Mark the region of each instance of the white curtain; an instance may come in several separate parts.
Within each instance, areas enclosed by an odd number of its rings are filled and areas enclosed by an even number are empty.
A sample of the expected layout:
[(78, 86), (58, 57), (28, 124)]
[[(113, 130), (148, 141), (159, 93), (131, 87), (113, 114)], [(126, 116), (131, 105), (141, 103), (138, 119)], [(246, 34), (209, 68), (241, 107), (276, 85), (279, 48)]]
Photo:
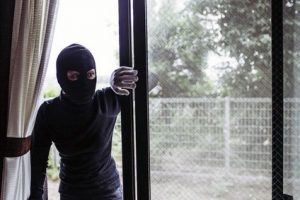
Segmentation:
[[(15, 6), (13, 28), (11, 50), (11, 58), (9, 82), (9, 89), (8, 128), (7, 137), (20, 138), (24, 138), (30, 136), (33, 127), (37, 109), (40, 103), (41, 91), (48, 62), (49, 52), (51, 46), (53, 31), (53, 26), (55, 22), (55, 15), (57, 10), (58, 0), (15, 0)], [(28, 199), (30, 192), (30, 151), (19, 157), (5, 157), (3, 167), (2, 192), (1, 200), (24, 200)]]

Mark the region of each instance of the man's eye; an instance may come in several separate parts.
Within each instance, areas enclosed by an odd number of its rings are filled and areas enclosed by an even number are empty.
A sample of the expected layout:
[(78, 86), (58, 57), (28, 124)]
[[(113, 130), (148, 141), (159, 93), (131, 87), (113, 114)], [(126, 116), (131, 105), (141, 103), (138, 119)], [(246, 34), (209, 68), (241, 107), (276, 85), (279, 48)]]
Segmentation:
[(78, 79), (78, 75), (76, 74), (72, 75), (70, 77), (71, 80), (77, 80)]
[(78, 72), (70, 71), (67, 73), (67, 77), (70, 81), (74, 81), (78, 80), (79, 76), (79, 73)]
[(94, 72), (90, 72), (88, 73), (87, 74), (87, 79), (91, 80), (95, 78), (95, 73)]

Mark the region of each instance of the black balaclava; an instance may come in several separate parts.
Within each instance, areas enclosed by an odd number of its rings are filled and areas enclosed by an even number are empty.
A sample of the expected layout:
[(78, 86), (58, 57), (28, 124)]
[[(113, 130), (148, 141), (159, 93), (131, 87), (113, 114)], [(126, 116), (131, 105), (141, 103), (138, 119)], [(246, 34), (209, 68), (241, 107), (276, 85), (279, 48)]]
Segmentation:
[[(56, 65), (57, 72), (56, 74), (58, 82), (68, 98), (73, 102), (77, 104), (83, 104), (87, 103), (91, 101), (95, 91), (97, 78), (91, 80), (87, 79), (87, 72), (92, 69), (96, 70), (95, 61), (93, 56), (89, 50), (85, 47), (79, 44), (71, 44), (63, 49), (60, 53), (57, 58)], [(76, 81), (72, 81), (67, 78), (67, 70), (72, 70), (77, 71), (80, 73), (79, 77)]]

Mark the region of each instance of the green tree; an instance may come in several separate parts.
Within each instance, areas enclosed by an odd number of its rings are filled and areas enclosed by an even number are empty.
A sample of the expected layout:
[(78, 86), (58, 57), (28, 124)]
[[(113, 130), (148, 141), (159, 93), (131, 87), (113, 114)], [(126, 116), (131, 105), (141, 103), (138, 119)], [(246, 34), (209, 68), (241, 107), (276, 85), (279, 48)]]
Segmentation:
[(55, 87), (50, 86), (46, 88), (45, 89), (43, 92), (43, 98), (50, 98), (54, 97), (59, 96), (60, 90), (59, 88), (55, 88)]
[[(188, 8), (192, 15), (209, 16), (215, 16), (220, 30), (220, 38), (216, 40), (214, 34), (210, 35), (213, 48), (217, 53), (225, 55), (228, 54), (230, 57), (235, 58), (238, 64), (237, 66), (228, 65), (223, 67), (224, 71), (223, 75), (219, 80), (219, 85), (224, 95), (244, 97), (271, 97), (271, 73), (272, 69), (271, 58), (271, 6), (270, 1), (262, 0), (246, 0), (242, 1), (230, 0), (193, 0), (188, 3)], [(294, 64), (295, 56), (299, 54), (294, 48), (296, 38), (294, 29), (299, 27), (299, 23), (295, 19), (295, 9), (296, 5), (291, 3), (286, 2), (284, 10), (284, 53), (285, 57), (284, 62), (285, 70), (284, 74), (285, 92), (285, 96), (289, 97), (294, 96), (293, 92), (295, 91), (293, 87), (300, 80), (294, 76), (294, 71), (299, 69)]]
[[(271, 49), (271, 5), (269, 0), (246, 0), (242, 1), (232, 0), (187, 0), (179, 12), (176, 6), (176, 1), (163, 0), (160, 7), (156, 10), (158, 1), (150, 1), (148, 13), (150, 11), (149, 28), (149, 60), (150, 66), (160, 77), (161, 88), (158, 95), (163, 96), (200, 96), (213, 95), (245, 97), (271, 97), (272, 76)], [(299, 66), (300, 44), (296, 35), (300, 28), (298, 8), (299, 4), (286, 1), (284, 12), (284, 67), (284, 89), (286, 97), (296, 96), (294, 86), (300, 83), (300, 76), (295, 76), (299, 71)], [(234, 58), (237, 64), (227, 63), (221, 63), (219, 66), (221, 73), (216, 85), (212, 83), (205, 72), (207, 64), (205, 58), (210, 50), (219, 55)]]
[(155, 9), (157, 5), (155, 1), (151, 1), (148, 12), (150, 13), (148, 23), (149, 30), (148, 34), (149, 48), (149, 62), (150, 70), (153, 70), (159, 77), (159, 85), (161, 86), (157, 95), (162, 97), (177, 96), (197, 96), (208, 95), (212, 90), (213, 86), (204, 71), (206, 64), (205, 59), (208, 49), (202, 36), (205, 31), (203, 26), (197, 22), (197, 16), (192, 16), (183, 9), (178, 10), (174, 1), (167, 0), (161, 2), (160, 9), (156, 10)]

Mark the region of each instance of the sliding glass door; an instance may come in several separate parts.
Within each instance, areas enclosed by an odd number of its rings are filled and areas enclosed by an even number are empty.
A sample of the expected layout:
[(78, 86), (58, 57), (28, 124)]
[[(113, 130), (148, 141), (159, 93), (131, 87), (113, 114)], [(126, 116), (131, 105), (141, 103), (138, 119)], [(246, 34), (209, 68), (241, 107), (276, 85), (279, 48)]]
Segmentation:
[(270, 200), (272, 196), (272, 70), (271, 47), (271, 1), (189, 0), (147, 0), (148, 70), (154, 74), (149, 73), (149, 85), (153, 77), (158, 78), (158, 85), (149, 94), (150, 165), (151, 177), (151, 200), (188, 200), (192, 199), (207, 200)]
[(300, 64), (300, 41), (298, 35), (300, 32), (300, 5), (298, 1), (291, 1), (284, 6), (284, 19), (283, 23), (284, 29), (284, 90), (284, 159), (284, 192), (294, 197), (295, 200), (300, 199), (300, 128), (299, 124), (300, 120)]
[[(193, 0), (133, 0), (133, 41), (132, 56), (135, 69), (139, 70), (140, 79), (135, 92), (135, 150), (133, 154), (136, 186), (137, 199), (163, 199), (182, 200), (186, 199), (241, 200), (269, 200), (287, 200), (299, 196), (298, 156), (299, 152), (297, 121), (299, 117), (297, 83), (298, 83), (297, 48), (298, 11), (296, 1), (279, 1)], [(152, 89), (153, 83), (158, 85)]]

